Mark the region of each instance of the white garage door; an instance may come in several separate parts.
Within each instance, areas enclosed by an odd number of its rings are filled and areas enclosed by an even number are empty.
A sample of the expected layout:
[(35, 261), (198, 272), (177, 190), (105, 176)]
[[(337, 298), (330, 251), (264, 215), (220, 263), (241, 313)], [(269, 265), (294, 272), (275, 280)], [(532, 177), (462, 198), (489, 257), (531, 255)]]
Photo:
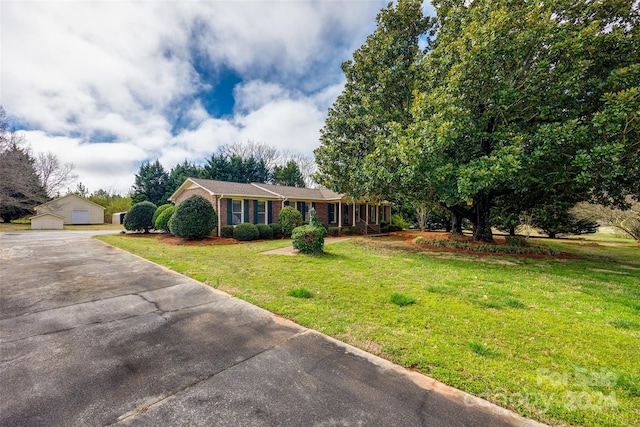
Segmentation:
[(89, 224), (90, 222), (90, 214), (89, 210), (72, 210), (72, 224)]

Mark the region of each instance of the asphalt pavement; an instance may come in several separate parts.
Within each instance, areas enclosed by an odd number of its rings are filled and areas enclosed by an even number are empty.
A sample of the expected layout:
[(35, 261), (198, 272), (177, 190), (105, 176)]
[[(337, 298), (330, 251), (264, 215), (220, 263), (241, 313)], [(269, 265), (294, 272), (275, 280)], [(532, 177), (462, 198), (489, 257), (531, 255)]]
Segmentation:
[(215, 289), (91, 238), (97, 231), (25, 232), (0, 233), (0, 426), (103, 426), (107, 425), (182, 426), (532, 426), (540, 425), (499, 407), (286, 320)]

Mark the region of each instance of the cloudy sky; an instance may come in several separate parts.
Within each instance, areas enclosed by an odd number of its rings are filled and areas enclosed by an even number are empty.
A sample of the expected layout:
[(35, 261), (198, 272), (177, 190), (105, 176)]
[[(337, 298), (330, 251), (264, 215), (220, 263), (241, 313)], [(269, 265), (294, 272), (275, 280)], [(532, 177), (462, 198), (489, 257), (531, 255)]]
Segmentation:
[(388, 1), (118, 1), (0, 1), (1, 61), (0, 101), (16, 128), (22, 129), (35, 152), (53, 151), (63, 162), (73, 162), (80, 181), (91, 191), (102, 188), (127, 194), (141, 163), (157, 159), (168, 169), (186, 159), (200, 163), (223, 144), (253, 140), (309, 156), (318, 145), (319, 133), (328, 109), (342, 89), (344, 79), (340, 67), (375, 29), (375, 15)]

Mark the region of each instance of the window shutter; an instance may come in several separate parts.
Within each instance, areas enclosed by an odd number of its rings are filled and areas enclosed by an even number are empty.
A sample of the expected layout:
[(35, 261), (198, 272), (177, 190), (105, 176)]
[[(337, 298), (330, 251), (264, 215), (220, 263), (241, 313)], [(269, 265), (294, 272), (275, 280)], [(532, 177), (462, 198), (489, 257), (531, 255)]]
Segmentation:
[(227, 199), (227, 225), (232, 225), (233, 223), (233, 215), (232, 211), (233, 207), (232, 199)]
[(300, 210), (304, 221), (306, 217), (307, 205), (306, 207), (307, 203), (305, 202), (300, 202), (301, 206), (300, 205)]
[(258, 202), (259, 201), (255, 200), (253, 202), (253, 209), (254, 207), (253, 214), (253, 224), (258, 224)]
[(242, 222), (248, 223), (249, 221), (249, 200), (245, 199), (244, 202), (244, 221)]
[(272, 223), (272, 219), (273, 211), (272, 201), (268, 201), (267, 208), (267, 214), (268, 218), (267, 219), (267, 223)]
[(331, 203), (329, 203), (328, 206), (328, 218), (331, 223), (334, 223), (335, 221), (335, 204)]

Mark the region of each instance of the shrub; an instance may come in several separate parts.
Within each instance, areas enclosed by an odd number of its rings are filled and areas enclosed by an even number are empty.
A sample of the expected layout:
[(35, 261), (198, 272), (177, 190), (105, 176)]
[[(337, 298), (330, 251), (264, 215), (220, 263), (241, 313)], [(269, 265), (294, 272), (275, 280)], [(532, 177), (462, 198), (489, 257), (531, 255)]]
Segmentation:
[(304, 288), (298, 288), (290, 290), (287, 293), (288, 296), (291, 296), (297, 298), (312, 298), (312, 293), (308, 290)]
[(279, 223), (273, 223), (268, 225), (273, 229), (273, 235), (274, 237), (279, 236), (283, 236), (282, 227)]
[(323, 252), (325, 234), (323, 229), (319, 227), (314, 227), (310, 225), (303, 225), (294, 229), (292, 233), (292, 239), (293, 247), (299, 250), (303, 253), (312, 254), (317, 254)]
[(156, 205), (148, 201), (144, 201), (133, 205), (124, 217), (124, 228), (129, 231), (134, 231), (138, 232), (143, 231), (146, 233), (154, 226), (152, 220), (155, 212), (157, 208)]
[(393, 293), (390, 298), (390, 301), (394, 304), (398, 305), (399, 306), (404, 306), (411, 305), (416, 303), (416, 300), (412, 297), (397, 293)]
[(210, 235), (217, 223), (217, 216), (210, 202), (205, 198), (199, 195), (193, 195), (180, 204), (177, 208), (170, 225), (171, 232), (178, 237), (189, 239), (201, 239)]
[(317, 219), (315, 209), (311, 209), (309, 225), (303, 225), (295, 228), (292, 233), (292, 239), (293, 247), (299, 250), (303, 253), (310, 254), (318, 254), (323, 252), (324, 242), (324, 238), (326, 234), (326, 229)]
[(389, 231), (401, 231), (401, 230), (409, 227), (409, 223), (403, 219), (401, 215), (397, 214), (393, 214), (391, 217), (389, 227)]
[(361, 231), (356, 226), (352, 226), (350, 227), (345, 227), (341, 229), (342, 234), (349, 235), (356, 235), (361, 234)]
[(234, 226), (230, 225), (223, 225), (221, 228), (221, 236), (219, 237), (228, 238), (233, 238), (234, 232)]
[(156, 222), (161, 213), (167, 209), (175, 206), (172, 204), (163, 204), (157, 208), (154, 214), (152, 219), (152, 223), (153, 223), (155, 228), (158, 229), (158, 227), (155, 227)]
[(511, 246), (524, 247), (528, 245), (528, 243), (525, 237), (521, 236), (505, 236), (505, 241), (506, 245)]
[(319, 227), (314, 227), (310, 225), (302, 225), (299, 227), (294, 228), (291, 234), (291, 239), (293, 242), (293, 247), (305, 254), (318, 254), (323, 252), (324, 246), (324, 230)]
[(242, 241), (250, 241), (258, 239), (260, 237), (260, 233), (258, 229), (254, 224), (247, 223), (243, 223), (234, 227), (233, 233), (233, 237), (237, 240)]
[[(166, 206), (160, 214), (156, 216), (156, 220), (154, 222), (154, 229), (159, 230), (166, 232), (170, 231), (169, 225), (169, 221), (175, 213), (176, 209), (175, 205), (162, 205)], [(160, 208), (155, 211), (157, 212)]]
[(278, 223), (281, 225), (283, 234), (287, 237), (291, 236), (293, 229), (302, 225), (303, 221), (302, 214), (296, 209), (290, 206), (285, 206), (278, 215)]
[(338, 227), (329, 227), (327, 231), (327, 233), (328, 235), (336, 237), (337, 236), (340, 234), (340, 228)]
[(262, 239), (272, 239), (274, 234), (272, 229), (269, 225), (265, 224), (259, 224), (256, 226), (259, 232), (259, 237)]

